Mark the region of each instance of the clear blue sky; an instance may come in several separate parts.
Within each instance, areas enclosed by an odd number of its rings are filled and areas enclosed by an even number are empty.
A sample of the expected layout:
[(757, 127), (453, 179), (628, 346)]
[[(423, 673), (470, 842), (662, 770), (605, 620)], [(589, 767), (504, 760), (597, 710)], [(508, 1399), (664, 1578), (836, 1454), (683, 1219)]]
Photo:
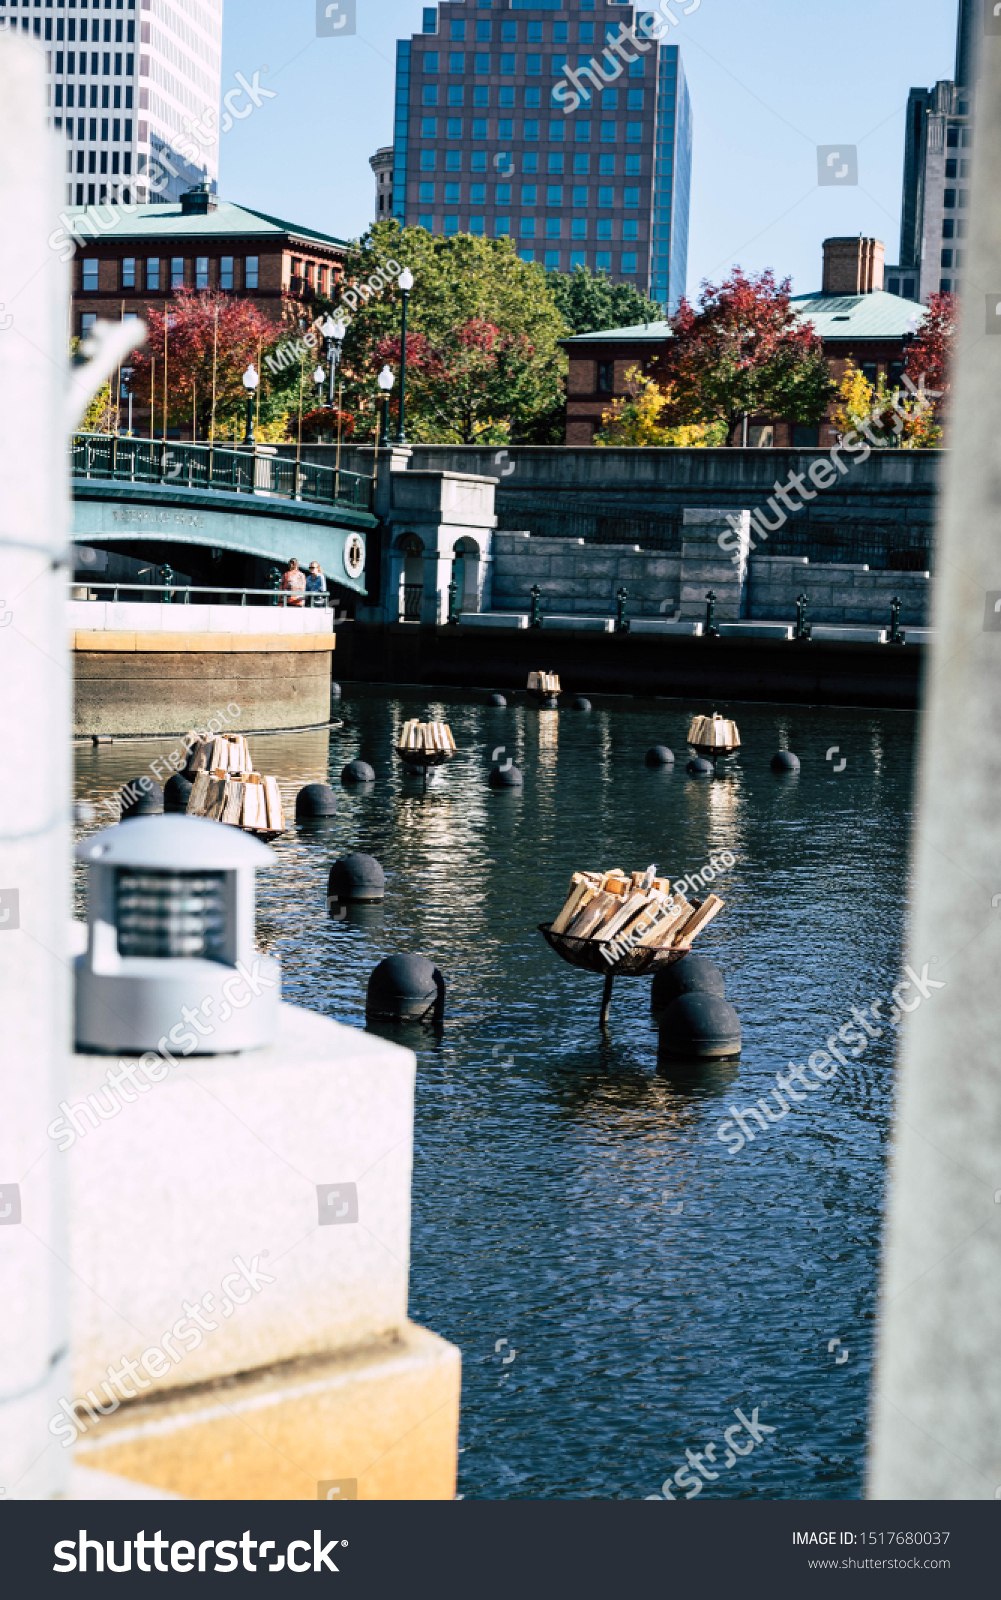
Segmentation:
[[(705, 0), (671, 35), (682, 47), (693, 102), (694, 148), (688, 292), (694, 295), (703, 276), (717, 279), (736, 261), (749, 271), (770, 267), (793, 278), (795, 293), (820, 287), (821, 239), (830, 234), (871, 234), (883, 239), (890, 262), (898, 252), (904, 116), (908, 90), (953, 75), (957, 0)], [(372, 218), (374, 183), (367, 158), (392, 140), (395, 41), (421, 28), (422, 0), (357, 0), (358, 34), (346, 39), (316, 38), (314, 0), (225, 0), (223, 90), (238, 69), (251, 79), (257, 69), (276, 96), (222, 137), (220, 191), (227, 198), (342, 237), (356, 237)], [(860, 186), (841, 190), (816, 187), (816, 144), (857, 144)]]

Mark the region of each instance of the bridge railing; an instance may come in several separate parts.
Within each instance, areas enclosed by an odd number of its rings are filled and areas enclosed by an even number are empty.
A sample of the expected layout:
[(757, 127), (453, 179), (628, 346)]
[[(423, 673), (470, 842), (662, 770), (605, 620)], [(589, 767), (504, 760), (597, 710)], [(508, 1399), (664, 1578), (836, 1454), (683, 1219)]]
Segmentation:
[(144, 439), (123, 434), (73, 434), (70, 448), (72, 477), (77, 478), (218, 490), (368, 510), (372, 508), (373, 478), (347, 470), (313, 465), (247, 448)]
[(336, 598), (323, 591), (305, 593), (301, 590), (291, 590), (184, 585), (163, 582), (142, 584), (121, 582), (96, 583), (88, 580), (83, 583), (76, 581), (70, 583), (70, 599), (87, 600), (109, 599), (117, 604), (121, 592), (135, 591), (144, 603), (191, 603), (191, 595), (240, 596), (238, 601), (222, 600), (223, 604), (248, 605), (248, 596), (253, 597), (252, 603), (325, 609), (336, 606)]

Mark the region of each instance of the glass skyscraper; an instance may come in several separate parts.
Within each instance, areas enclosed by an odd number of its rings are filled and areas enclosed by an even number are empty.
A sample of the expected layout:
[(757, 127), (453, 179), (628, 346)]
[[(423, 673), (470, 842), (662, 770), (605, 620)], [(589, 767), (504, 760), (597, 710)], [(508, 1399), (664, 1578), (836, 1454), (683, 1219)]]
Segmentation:
[(686, 286), (692, 135), (691, 107), (678, 45), (648, 41), (647, 51), (619, 40), (622, 23), (631, 28), (644, 13), (619, 0), (446, 0), (423, 9), (423, 31), (397, 43), (392, 210), (399, 221), (438, 233), (513, 238), (522, 257), (568, 273), (579, 263), (649, 293), (673, 312)]

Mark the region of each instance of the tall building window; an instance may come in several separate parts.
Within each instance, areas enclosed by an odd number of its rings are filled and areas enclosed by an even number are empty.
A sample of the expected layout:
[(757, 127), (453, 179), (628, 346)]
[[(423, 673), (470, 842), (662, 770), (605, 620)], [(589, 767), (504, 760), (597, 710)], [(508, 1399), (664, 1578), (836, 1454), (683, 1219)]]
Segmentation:
[(220, 267), (219, 286), (221, 290), (230, 291), (234, 289), (234, 256), (225, 256), (220, 259)]
[(148, 291), (160, 291), (160, 262), (158, 258), (146, 258), (145, 286)]
[(258, 280), (259, 260), (258, 256), (247, 256), (245, 260), (244, 287), (250, 289), (255, 289), (259, 287)]
[(465, 69), (464, 65), (465, 59), (464, 52), (450, 52), (448, 70), (450, 74), (463, 74)]
[(98, 260), (94, 258), (84, 258), (82, 265), (82, 287), (85, 292), (96, 292), (98, 288)]
[(209, 258), (205, 257), (196, 257), (195, 282), (196, 289), (207, 289), (209, 286)]
[(171, 275), (170, 286), (173, 291), (184, 286), (184, 258), (171, 258)]

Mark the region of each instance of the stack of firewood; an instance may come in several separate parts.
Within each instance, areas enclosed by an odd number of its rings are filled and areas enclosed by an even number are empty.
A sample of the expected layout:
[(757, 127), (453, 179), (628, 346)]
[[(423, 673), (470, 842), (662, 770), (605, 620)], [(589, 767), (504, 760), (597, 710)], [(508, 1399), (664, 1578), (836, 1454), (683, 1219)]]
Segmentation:
[(567, 900), (553, 923), (551, 933), (600, 942), (621, 940), (636, 948), (686, 948), (724, 905), (713, 893), (700, 905), (690, 903), (682, 892), (671, 892), (669, 880), (657, 877), (653, 865), (645, 873), (633, 872), (628, 874), (617, 868), (607, 872), (584, 871), (573, 874)]
[(731, 750), (740, 747), (740, 735), (735, 723), (713, 713), (711, 717), (698, 716), (694, 719), (687, 736), (687, 743), (695, 749), (704, 749)]
[(451, 755), (456, 752), (457, 748), (449, 726), (440, 722), (421, 723), (417, 718), (406, 722), (403, 727), (397, 749), (402, 756), (411, 755), (417, 757), (426, 754), (440, 754)]
[(254, 771), (246, 738), (235, 735), (223, 735), (201, 741), (193, 733), (189, 738), (189, 757), (184, 773), (194, 782), (187, 804), (186, 814), (218, 821), (250, 831), (268, 833), (283, 831), (285, 826), (281, 797), (277, 777), (259, 775)]
[(532, 671), (528, 674), (527, 691), (545, 695), (562, 693), (559, 676), (552, 673)]

